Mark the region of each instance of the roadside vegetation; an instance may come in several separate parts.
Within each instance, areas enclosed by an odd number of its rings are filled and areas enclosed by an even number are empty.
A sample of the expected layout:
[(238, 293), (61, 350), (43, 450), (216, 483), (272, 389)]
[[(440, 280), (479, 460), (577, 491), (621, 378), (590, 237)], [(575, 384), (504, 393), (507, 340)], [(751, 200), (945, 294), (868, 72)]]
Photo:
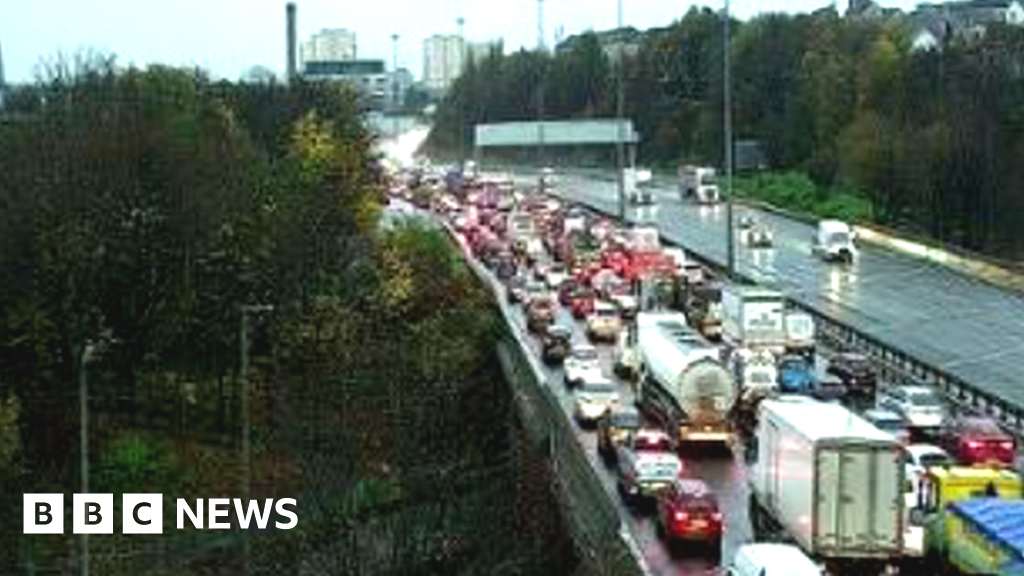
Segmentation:
[(793, 213), (821, 218), (835, 218), (849, 222), (873, 222), (873, 208), (870, 199), (865, 195), (849, 189), (831, 188), (817, 184), (804, 173), (797, 172), (744, 175), (734, 178), (733, 184), (735, 193), (740, 197), (751, 201), (762, 202), (781, 208)]
[[(91, 537), (91, 572), (104, 575), (233, 574), (242, 570), (239, 532), (175, 530), (174, 498), (240, 498), (247, 476), (240, 455), (244, 376), (251, 382), (251, 498), (297, 498), (299, 527), (291, 532), (268, 530), (253, 535), (253, 573), (462, 574), (546, 572), (545, 535), (521, 531), (516, 520), (524, 514), (558, 520), (552, 504), (542, 499), (528, 511), (512, 508), (520, 491), (509, 393), (493, 356), (498, 327), (492, 304), (442, 233), (424, 226), (380, 227), (383, 186), (353, 94), (338, 86), (214, 81), (199, 71), (163, 67), (123, 68), (109, 57), (87, 54), (50, 63), (37, 83), (10, 92), (0, 122), (0, 347), (0, 574), (64, 573), (80, 559), (74, 536), (23, 536), (20, 529), (23, 492), (80, 492), (79, 383), (88, 385), (90, 492), (165, 493), (165, 534)], [(249, 313), (249, 372), (241, 373), (242, 309), (270, 304), (273, 310)]]
[[(1017, 224), (1024, 207), (1024, 171), (1019, 160), (1024, 149), (1024, 75), (1019, 64), (1024, 58), (1024, 28), (991, 23), (983, 35), (952, 35), (931, 50), (913, 48), (916, 30), (905, 16), (845, 17), (828, 7), (808, 15), (765, 14), (733, 26), (733, 92), (735, 139), (760, 142), (767, 171), (783, 174), (764, 178), (762, 187), (742, 187), (750, 195), (779, 202), (782, 208), (821, 214), (869, 215), (874, 221), (989, 254), (1019, 259), (1024, 252), (1024, 230)], [(619, 31), (619, 36), (637, 47), (623, 59), (626, 111), (642, 136), (638, 160), (648, 166), (674, 170), (679, 162), (722, 164), (722, 21), (711, 9), (691, 8), (681, 19), (656, 29)], [(592, 32), (569, 39), (550, 54), (521, 50), (503, 57), (498, 50), (471, 64), (437, 112), (427, 151), (456, 149), (460, 127), (471, 144), (473, 124), (535, 119), (538, 89), (544, 84), (546, 119), (566, 119), (615, 116), (615, 62), (607, 56), (615, 47)], [(850, 190), (861, 190), (871, 209), (865, 210)], [(805, 174), (818, 190), (809, 194), (804, 180), (789, 173)], [(607, 166), (613, 163), (612, 154), (593, 154)]]

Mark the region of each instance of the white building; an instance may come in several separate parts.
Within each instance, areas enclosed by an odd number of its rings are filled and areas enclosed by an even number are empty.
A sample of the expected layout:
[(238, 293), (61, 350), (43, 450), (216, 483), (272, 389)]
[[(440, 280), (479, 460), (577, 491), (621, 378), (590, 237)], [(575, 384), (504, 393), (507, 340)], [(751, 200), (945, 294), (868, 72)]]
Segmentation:
[(462, 71), (464, 64), (464, 56), (467, 56), (466, 44), (463, 38), (457, 35), (433, 35), (423, 41), (423, 74), (422, 81), (425, 87), (431, 91), (442, 92), (447, 90)]
[(382, 110), (387, 104), (391, 95), (389, 88), (389, 75), (385, 70), (384, 61), (377, 59), (367, 60), (341, 60), (329, 61), (325, 60), (305, 61), (302, 72), (304, 78), (310, 81), (331, 82), (345, 82), (356, 88), (361, 97), (361, 103), (364, 109)]
[(300, 58), (302, 63), (318, 61), (348, 61), (357, 59), (357, 44), (355, 32), (345, 29), (324, 29), (313, 35), (301, 45)]

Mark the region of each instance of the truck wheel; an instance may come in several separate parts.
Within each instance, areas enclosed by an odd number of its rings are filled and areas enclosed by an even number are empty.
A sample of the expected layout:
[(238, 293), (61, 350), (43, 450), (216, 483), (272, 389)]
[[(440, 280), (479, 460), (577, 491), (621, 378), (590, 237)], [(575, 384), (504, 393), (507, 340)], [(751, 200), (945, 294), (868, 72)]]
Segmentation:
[(766, 535), (766, 530), (764, 524), (763, 514), (755, 496), (751, 494), (748, 499), (748, 517), (751, 524), (755, 539), (759, 540), (764, 538)]

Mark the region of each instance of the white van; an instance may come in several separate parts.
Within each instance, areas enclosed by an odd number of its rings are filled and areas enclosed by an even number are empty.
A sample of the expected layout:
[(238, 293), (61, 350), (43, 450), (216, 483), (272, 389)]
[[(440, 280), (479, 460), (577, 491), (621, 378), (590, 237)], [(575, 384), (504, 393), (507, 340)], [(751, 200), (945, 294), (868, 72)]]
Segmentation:
[(810, 559), (797, 547), (789, 544), (769, 543), (755, 543), (741, 546), (736, 553), (733, 561), (726, 570), (726, 576), (823, 576), (823, 570)]
[(854, 232), (847, 223), (836, 220), (823, 220), (819, 222), (818, 229), (813, 241), (812, 251), (826, 261), (850, 263), (854, 261), (857, 251)]

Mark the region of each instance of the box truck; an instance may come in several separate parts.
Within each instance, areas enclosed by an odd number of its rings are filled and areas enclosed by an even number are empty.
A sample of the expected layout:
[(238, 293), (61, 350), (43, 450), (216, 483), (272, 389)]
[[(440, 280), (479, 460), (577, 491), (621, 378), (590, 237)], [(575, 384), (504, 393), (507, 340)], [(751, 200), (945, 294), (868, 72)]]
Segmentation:
[(772, 533), (790, 538), (809, 554), (845, 573), (869, 567), (881, 569), (899, 563), (903, 549), (905, 514), (903, 456), (898, 442), (843, 406), (799, 396), (782, 396), (761, 402), (758, 423), (750, 450), (753, 461), (750, 472), (750, 516), (756, 537), (760, 539)]

